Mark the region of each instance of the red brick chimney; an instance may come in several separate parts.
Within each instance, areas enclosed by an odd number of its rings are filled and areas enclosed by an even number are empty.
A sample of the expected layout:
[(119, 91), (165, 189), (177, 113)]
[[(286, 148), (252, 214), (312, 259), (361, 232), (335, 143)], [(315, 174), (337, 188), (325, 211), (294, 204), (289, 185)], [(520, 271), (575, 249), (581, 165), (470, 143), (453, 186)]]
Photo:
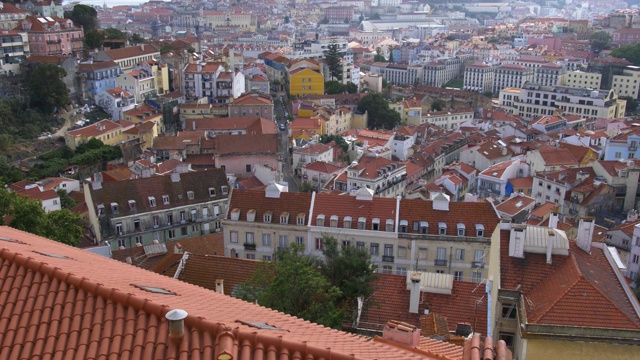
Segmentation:
[(415, 326), (410, 324), (398, 321), (392, 320), (387, 323), (383, 329), (383, 339), (391, 340), (411, 347), (419, 347), (420, 344), (421, 330)]

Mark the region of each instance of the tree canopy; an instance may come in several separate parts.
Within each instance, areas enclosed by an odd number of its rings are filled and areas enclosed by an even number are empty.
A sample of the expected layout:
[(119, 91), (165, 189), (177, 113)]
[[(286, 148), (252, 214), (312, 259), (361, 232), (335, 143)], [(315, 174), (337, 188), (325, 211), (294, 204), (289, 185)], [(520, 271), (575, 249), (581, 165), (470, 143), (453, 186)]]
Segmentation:
[(608, 32), (602, 31), (598, 31), (593, 33), (590, 37), (590, 42), (592, 50), (596, 52), (599, 52), (603, 50), (609, 49), (611, 45), (612, 37)]
[(328, 46), (327, 51), (325, 55), (325, 61), (329, 69), (329, 73), (332, 80), (342, 81), (343, 76), (342, 71), (342, 67), (341, 58), (336, 40), (333, 38)]
[(622, 46), (612, 50), (610, 54), (615, 57), (625, 59), (637, 66), (640, 66), (640, 42), (632, 45)]
[(74, 6), (72, 11), (68, 14), (68, 18), (70, 18), (77, 27), (82, 27), (85, 33), (90, 31), (99, 29), (99, 22), (97, 12), (93, 7), (86, 5), (79, 4)]
[(45, 213), (41, 203), (36, 200), (32, 200), (19, 194), (14, 192), (10, 192), (6, 189), (0, 187), (0, 225), (5, 225), (3, 219), (5, 215), (11, 215), (11, 220), (7, 225), (11, 227), (73, 246), (78, 244), (82, 236), (82, 229), (79, 225), (81, 217), (73, 213), (67, 209)]
[(358, 88), (356, 84), (350, 82), (346, 84), (342, 84), (341, 82), (334, 80), (325, 82), (325, 94), (337, 94), (350, 93), (352, 94), (357, 92)]
[(108, 28), (103, 30), (107, 39), (124, 40), (126, 40), (127, 36), (127, 34), (118, 29), (114, 28)]
[(344, 152), (348, 151), (348, 145), (347, 143), (341, 135), (335, 134), (325, 134), (320, 137), (320, 142), (324, 144), (326, 144), (332, 141), (335, 141), (337, 145), (341, 147), (342, 148)]
[(388, 129), (392, 129), (401, 123), (401, 117), (397, 112), (389, 108), (389, 105), (380, 93), (373, 93), (367, 95), (360, 100), (358, 104), (358, 110), (362, 112), (367, 111), (368, 113), (368, 127), (371, 129), (377, 129), (381, 128)]
[(28, 81), (30, 101), (31, 106), (38, 109), (45, 114), (51, 114), (57, 108), (65, 107), (69, 102), (69, 90), (62, 79), (67, 76), (66, 71), (54, 64), (40, 64), (28, 74)]
[(106, 36), (105, 32), (104, 32), (100, 30), (95, 30), (95, 29), (84, 33), (86, 34), (85, 35), (85, 45), (90, 49), (94, 49), (101, 48), (105, 40)]

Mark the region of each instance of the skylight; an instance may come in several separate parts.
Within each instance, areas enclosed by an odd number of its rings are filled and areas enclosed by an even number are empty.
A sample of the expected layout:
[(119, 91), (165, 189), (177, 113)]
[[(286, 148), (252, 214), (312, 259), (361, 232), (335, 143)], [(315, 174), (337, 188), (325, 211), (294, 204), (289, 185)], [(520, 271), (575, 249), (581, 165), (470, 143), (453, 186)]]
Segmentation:
[(240, 320), (236, 320), (236, 322), (249, 326), (260, 329), (268, 330), (285, 331), (284, 329), (273, 326), (263, 322), (259, 322)]
[(66, 256), (52, 253), (48, 253), (37, 251), (34, 250), (33, 252), (41, 255), (50, 257), (54, 258), (63, 259), (71, 259), (71, 258)]
[(6, 238), (2, 237), (0, 237), (0, 241), (3, 241), (12, 243), (23, 244), (23, 245), (26, 244), (25, 242), (13, 239)]
[(162, 288), (144, 285), (134, 284), (130, 284), (133, 286), (142, 290), (153, 293), (167, 295), (177, 295), (177, 294), (168, 290)]

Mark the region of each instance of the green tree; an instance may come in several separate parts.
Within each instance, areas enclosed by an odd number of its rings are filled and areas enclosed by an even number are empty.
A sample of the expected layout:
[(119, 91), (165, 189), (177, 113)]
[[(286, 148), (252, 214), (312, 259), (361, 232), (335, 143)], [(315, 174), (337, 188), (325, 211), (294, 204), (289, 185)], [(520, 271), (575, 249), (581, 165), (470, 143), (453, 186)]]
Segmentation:
[(28, 75), (28, 81), (30, 100), (31, 105), (46, 114), (51, 114), (55, 108), (60, 108), (66, 106), (69, 102), (69, 90), (62, 80), (67, 74), (65, 70), (53, 64), (40, 64)]
[(338, 299), (340, 307), (352, 316), (353, 321), (357, 313), (359, 300), (361, 300), (365, 308), (370, 305), (372, 296), (374, 291), (373, 284), (377, 277), (372, 267), (371, 257), (368, 249), (349, 246), (339, 245), (337, 240), (333, 237), (324, 235), (322, 239), (324, 260), (322, 264), (322, 270), (325, 276), (333, 286), (339, 288), (341, 292), (340, 298)]
[(592, 51), (597, 52), (608, 49), (611, 47), (612, 35), (605, 31), (598, 31), (593, 33), (590, 37), (590, 43)]
[(342, 60), (339, 52), (338, 45), (335, 39), (332, 39), (329, 44), (327, 48), (327, 52), (325, 54), (325, 61), (329, 69), (329, 73), (331, 77), (331, 80), (336, 80), (341, 81), (343, 76), (342, 71)]
[(449, 41), (452, 41), (456, 39), (454, 35), (452, 34), (449, 35), (444, 38)]
[(640, 102), (636, 99), (629, 96), (620, 96), (619, 99), (626, 100), (626, 102), (625, 115), (629, 116), (635, 114), (637, 111), (640, 104)]
[(370, 20), (380, 20), (380, 14), (376, 12), (377, 13), (373, 13), (370, 17)]
[(107, 39), (124, 40), (126, 40), (127, 34), (115, 28), (108, 28), (103, 30)]
[(298, 190), (299, 192), (308, 193), (312, 192), (313, 190), (313, 189), (312, 185), (308, 182), (304, 182), (299, 186)]
[(81, 221), (81, 217), (66, 209), (51, 212), (46, 215), (46, 227), (43, 236), (55, 241), (57, 241), (72, 246), (77, 246), (82, 237), (82, 228), (78, 225)]
[(640, 276), (636, 276), (636, 277), (632, 285), (633, 291), (637, 299), (640, 300)]
[[(0, 186), (7, 184), (13, 183), (24, 179), (24, 176), (22, 172), (19, 168), (10, 165), (8, 160), (6, 156), (0, 154)], [(0, 208), (2, 205), (0, 203)]]
[(376, 53), (373, 58), (374, 62), (385, 62), (387, 61), (385, 57), (382, 54), (382, 49), (379, 47), (376, 48)]
[(65, 209), (71, 209), (77, 205), (77, 202), (72, 198), (69, 195), (65, 189), (60, 189), (56, 191), (56, 192), (60, 198), (60, 203), (62, 208)]
[(336, 303), (342, 294), (338, 288), (332, 285), (324, 276), (320, 268), (320, 263), (317, 258), (304, 254), (304, 246), (294, 245), (288, 248), (279, 249), (273, 262), (262, 262), (248, 281), (241, 288), (237, 295), (247, 301), (257, 301), (260, 305), (298, 317), (313, 322), (333, 328), (341, 328), (344, 312), (339, 310)]
[(341, 94), (345, 92), (346, 91), (346, 87), (340, 82), (336, 80), (333, 80), (325, 82), (325, 93), (328, 94)]
[(388, 61), (389, 63), (393, 63), (394, 62), (393, 49), (393, 48), (390, 44), (388, 48), (389, 52), (389, 57)]
[(320, 137), (320, 142), (324, 144), (326, 144), (332, 141), (335, 141), (337, 145), (341, 147), (344, 152), (348, 151), (348, 145), (347, 143), (341, 135), (334, 134), (330, 135), (326, 134)]
[(97, 30), (92, 30), (88, 32), (85, 32), (85, 43), (86, 47), (90, 49), (94, 49), (101, 48), (104, 42), (105, 38), (105, 34), (103, 31)]
[(447, 104), (443, 101), (439, 99), (435, 99), (431, 104), (431, 110), (434, 111), (442, 111), (445, 109), (446, 105)]
[(358, 85), (355, 84), (351, 82), (348, 82), (345, 87), (346, 92), (350, 94), (354, 94), (358, 92)]
[(147, 43), (146, 42), (148, 41), (140, 35), (136, 33), (133, 33), (130, 38), (130, 41), (135, 44)]
[(0, 150), (5, 151), (13, 144), (14, 140), (13, 136), (8, 134), (1, 134), (0, 137)]
[(388, 129), (392, 129), (401, 122), (400, 114), (389, 108), (389, 105), (380, 93), (374, 93), (367, 95), (360, 100), (358, 104), (358, 110), (361, 112), (367, 111), (368, 117), (369, 128), (374, 129), (383, 128)]
[(90, 31), (99, 29), (99, 22), (97, 12), (93, 7), (86, 5), (79, 4), (74, 6), (72, 11), (65, 15), (73, 21), (74, 25), (78, 26), (83, 28), (85, 33)]
[(637, 66), (640, 66), (640, 43), (636, 43), (636, 44), (624, 46), (619, 47), (611, 51), (610, 55), (618, 58), (625, 59)]

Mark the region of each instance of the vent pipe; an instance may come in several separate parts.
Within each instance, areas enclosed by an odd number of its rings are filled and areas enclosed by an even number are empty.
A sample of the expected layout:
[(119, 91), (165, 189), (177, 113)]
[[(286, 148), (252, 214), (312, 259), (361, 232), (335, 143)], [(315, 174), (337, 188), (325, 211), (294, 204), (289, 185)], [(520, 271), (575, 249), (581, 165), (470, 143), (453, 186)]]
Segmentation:
[(180, 309), (171, 310), (165, 314), (165, 318), (169, 321), (169, 337), (173, 340), (181, 340), (185, 333), (184, 324), (184, 320), (188, 315), (187, 311)]

